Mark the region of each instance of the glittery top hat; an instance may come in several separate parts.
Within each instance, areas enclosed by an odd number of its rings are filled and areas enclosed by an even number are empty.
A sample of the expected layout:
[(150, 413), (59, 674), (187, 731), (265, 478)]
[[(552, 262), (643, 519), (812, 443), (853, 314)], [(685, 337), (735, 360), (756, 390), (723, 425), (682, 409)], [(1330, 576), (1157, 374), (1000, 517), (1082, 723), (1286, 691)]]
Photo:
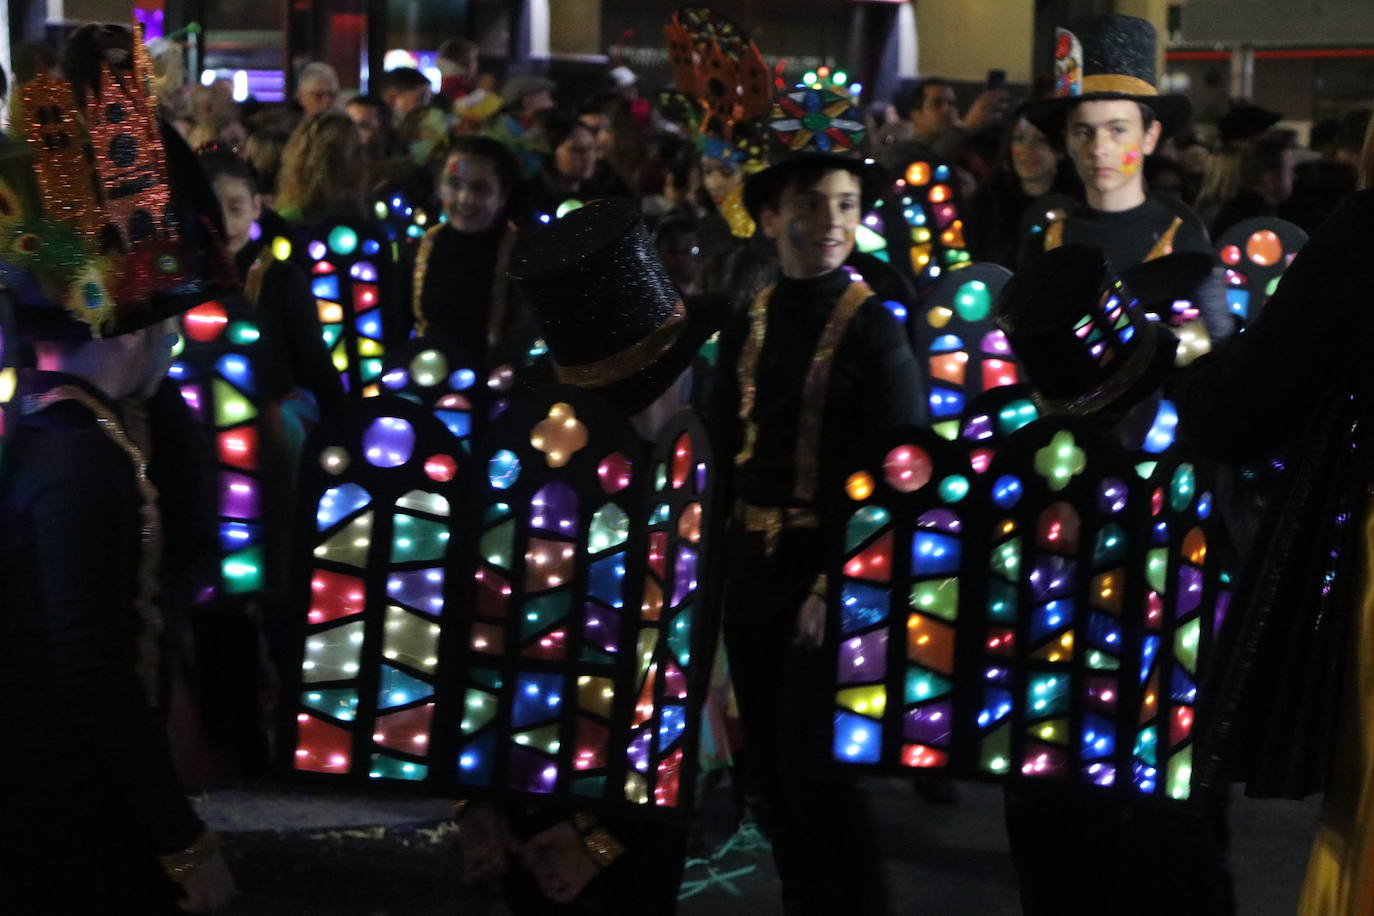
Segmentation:
[(730, 309), (723, 297), (702, 296), (683, 302), (659, 261), (637, 209), (628, 200), (597, 200), (522, 238), (511, 262), (510, 274), (539, 320), (559, 381), (595, 391), (629, 414), (638, 413), (659, 397), (687, 369), (703, 343), (724, 325)]
[(861, 156), (860, 150), (865, 136), (863, 122), (852, 98), (825, 87), (812, 86), (795, 88), (779, 94), (775, 99), (768, 126), (774, 148), (773, 165), (747, 179), (744, 192), (744, 205), (756, 219), (764, 206), (801, 171), (826, 167), (846, 170), (856, 175), (861, 183), (862, 212), (869, 211), (882, 192), (885, 177), (881, 169)]
[(0, 148), (0, 280), (16, 292), (20, 332), (33, 339), (112, 337), (140, 329), (232, 292), (237, 283), (222, 241), (218, 202), (194, 157), (179, 136), (160, 122), (146, 84), (152, 72), (143, 43), (120, 26), (84, 26), (74, 33), (64, 54), (63, 68), (73, 82), (57, 80), (42, 72), (18, 88), (17, 142)]
[(994, 313), (1036, 394), (1042, 413), (1089, 415), (1109, 408), (1126, 409), (1161, 384), (1171, 367), (1178, 342), (1164, 326), (1149, 320), (1134, 294), (1114, 274), (1099, 249), (1069, 245), (1046, 252), (1017, 273), (1002, 291)]
[(1185, 123), (1191, 114), (1191, 105), (1187, 97), (1179, 94), (1160, 94), (1156, 86), (1156, 35), (1154, 27), (1146, 20), (1118, 14), (1103, 14), (1084, 17), (1074, 22), (1071, 30), (1056, 29), (1054, 96), (1029, 106), (1025, 117), (1050, 137), (1062, 136), (1065, 116), (1071, 107), (1085, 101), (1124, 99), (1147, 104), (1161, 123), (1164, 136), (1168, 136)]

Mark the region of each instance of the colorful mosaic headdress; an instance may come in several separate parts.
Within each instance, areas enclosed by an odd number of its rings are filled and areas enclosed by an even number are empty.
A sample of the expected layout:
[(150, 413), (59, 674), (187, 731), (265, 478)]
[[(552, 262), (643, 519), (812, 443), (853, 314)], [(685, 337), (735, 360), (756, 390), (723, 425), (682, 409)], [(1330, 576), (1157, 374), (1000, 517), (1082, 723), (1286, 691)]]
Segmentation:
[(216, 212), (212, 192), (180, 138), (161, 128), (147, 84), (153, 70), (140, 40), (136, 36), (130, 71), (116, 72), (107, 53), (92, 69), (93, 83), (77, 85), (40, 73), (19, 87), (13, 124), (17, 142), (0, 151), (0, 274), (18, 289), (24, 332), (42, 336), (113, 336), (145, 327), (222, 293), (234, 277), (217, 232), (198, 215)]

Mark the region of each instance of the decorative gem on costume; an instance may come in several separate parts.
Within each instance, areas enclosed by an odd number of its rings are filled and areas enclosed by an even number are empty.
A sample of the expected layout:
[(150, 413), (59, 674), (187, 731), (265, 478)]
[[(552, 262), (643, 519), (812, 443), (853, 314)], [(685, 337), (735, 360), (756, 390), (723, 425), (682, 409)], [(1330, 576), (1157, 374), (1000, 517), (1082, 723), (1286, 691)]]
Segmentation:
[(1056, 28), (1055, 39), (1055, 78), (1054, 95), (1059, 96), (1077, 96), (1082, 94), (1082, 66), (1083, 54), (1081, 42), (1072, 32), (1062, 28)]
[(758, 48), (734, 21), (703, 7), (684, 7), (676, 12), (665, 33), (676, 89), (703, 101), (706, 111), (704, 132), (729, 136), (729, 126), (739, 122), (759, 119), (767, 112), (771, 99), (771, 79)]
[(12, 296), (7, 292), (0, 294), (0, 458), (3, 458), (3, 446), (11, 421), (11, 412), (17, 390), (17, 371), (20, 360), (20, 346), (16, 331)]
[[(958, 185), (951, 167), (938, 161), (922, 159), (908, 163), (883, 201), (883, 220), (891, 262), (906, 273), (920, 291), (938, 280), (946, 270), (958, 268), (970, 262), (963, 231)], [(905, 251), (908, 257), (895, 256)]]
[(1307, 234), (1300, 228), (1286, 221), (1271, 217), (1257, 217), (1242, 221), (1229, 228), (1216, 243), (1218, 261), (1224, 272), (1228, 307), (1240, 322), (1248, 323), (1254, 319), (1277, 287), (1282, 274), (1307, 240)]
[(478, 374), (470, 357), (447, 342), (420, 337), (390, 350), (384, 356), (380, 387), (383, 392), (410, 400), (433, 412), (465, 450), (470, 448), (472, 438), (487, 416), (488, 405), (487, 388), (478, 383)]
[(918, 321), (914, 330), (918, 353), (922, 355), (933, 429), (944, 438), (953, 439), (958, 435), (960, 416), (968, 402), (979, 393), (999, 386), (1017, 384), (1019, 377), (1016, 361), (1004, 334), (992, 319), (992, 305), (1012, 274), (1000, 265), (976, 263), (943, 274), (928, 299), (923, 321)]

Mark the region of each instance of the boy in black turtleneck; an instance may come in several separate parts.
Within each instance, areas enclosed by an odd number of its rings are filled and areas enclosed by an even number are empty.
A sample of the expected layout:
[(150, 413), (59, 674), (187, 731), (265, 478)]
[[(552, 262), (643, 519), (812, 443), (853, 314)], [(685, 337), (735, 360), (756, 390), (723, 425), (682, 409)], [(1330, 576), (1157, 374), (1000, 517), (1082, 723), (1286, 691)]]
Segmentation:
[(824, 480), (832, 479), (845, 452), (879, 429), (927, 422), (921, 373), (899, 324), (867, 286), (852, 279), (842, 265), (852, 249), (858, 222), (868, 203), (868, 166), (841, 156), (811, 153), (798, 156), (751, 177), (745, 200), (764, 233), (776, 242), (783, 279), (763, 291), (722, 341), (715, 419), (720, 455), (734, 455), (729, 489), (733, 502), (726, 563), (725, 637), (744, 730), (746, 787), (753, 812), (772, 842), (787, 913), (884, 912), (878, 862), (861, 800), (850, 779), (817, 766), (828, 748), (827, 669), (819, 651), (825, 621)]

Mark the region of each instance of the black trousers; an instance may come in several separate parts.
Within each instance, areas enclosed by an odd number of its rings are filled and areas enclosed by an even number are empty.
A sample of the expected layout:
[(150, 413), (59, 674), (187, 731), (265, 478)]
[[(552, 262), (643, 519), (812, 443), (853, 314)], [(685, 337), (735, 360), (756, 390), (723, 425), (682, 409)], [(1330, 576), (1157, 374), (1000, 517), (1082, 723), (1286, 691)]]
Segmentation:
[(797, 611), (809, 592), (822, 561), (821, 537), (815, 530), (787, 530), (771, 556), (765, 553), (763, 535), (738, 532), (729, 537), (724, 614), (724, 633), (746, 750), (742, 768), (745, 794), (754, 817), (773, 846), (774, 860), (782, 882), (784, 911), (789, 916), (804, 914), (879, 916), (887, 911), (874, 829), (852, 774), (829, 762), (834, 677), (821, 651), (799, 649), (793, 644)]
[(1069, 916), (1110, 913), (1116, 916), (1228, 916), (1235, 913), (1234, 890), (1226, 859), (1228, 840), (1226, 792), (1209, 793), (1196, 807), (1131, 803), (1067, 788), (1023, 785), (1008, 788), (1005, 793), (1007, 826), (1012, 858), (1018, 874), (1023, 911), (1028, 916)]

